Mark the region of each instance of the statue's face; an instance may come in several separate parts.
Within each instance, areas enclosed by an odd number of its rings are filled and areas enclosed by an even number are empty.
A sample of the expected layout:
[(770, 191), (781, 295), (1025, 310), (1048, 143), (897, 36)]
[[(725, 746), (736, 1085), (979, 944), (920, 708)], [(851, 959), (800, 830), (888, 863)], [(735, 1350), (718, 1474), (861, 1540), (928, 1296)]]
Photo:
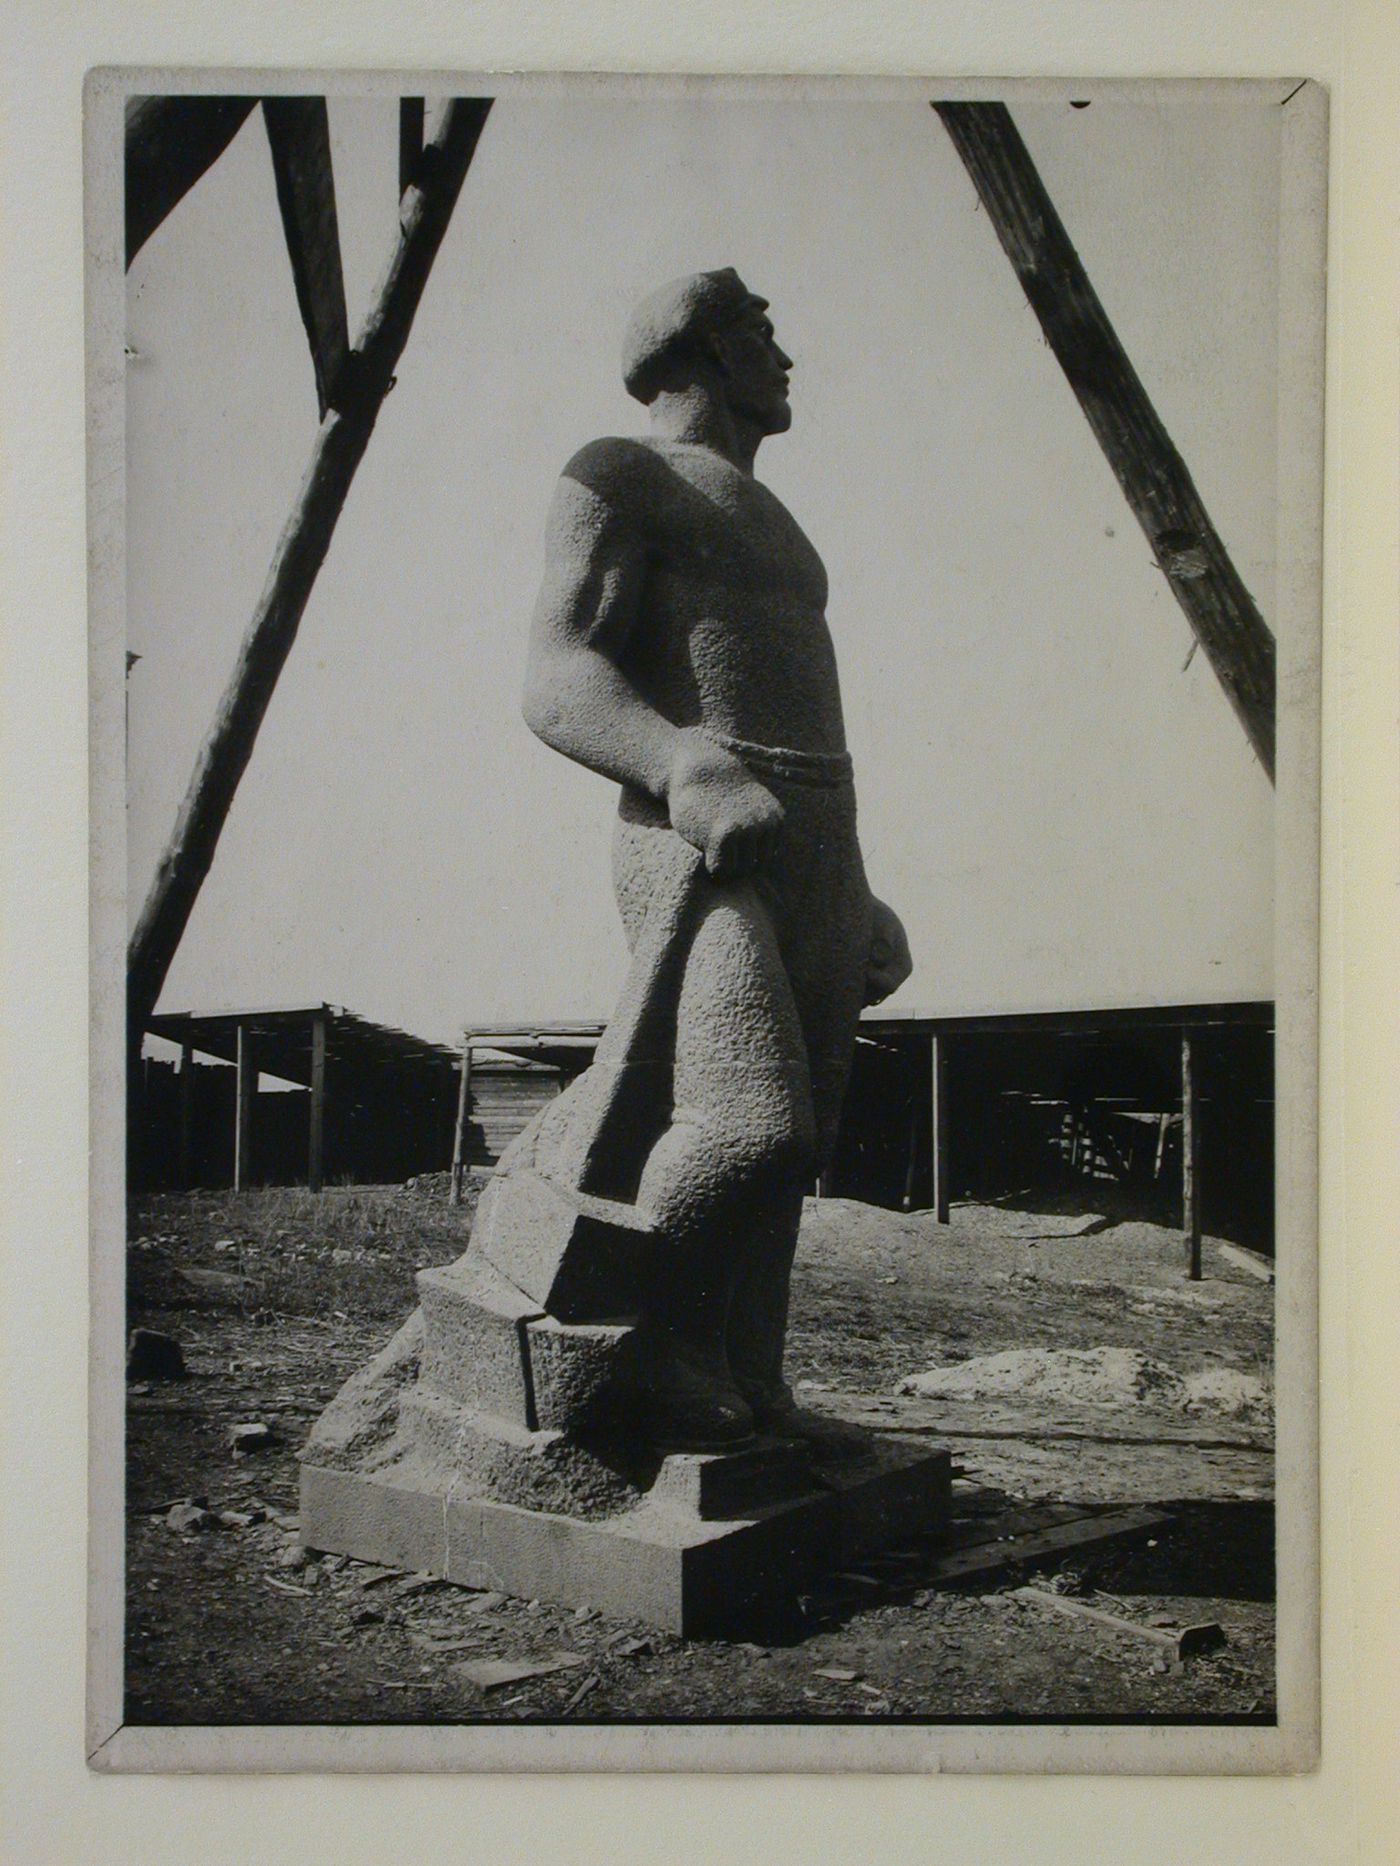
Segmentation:
[(788, 398), (788, 384), (792, 361), (777, 344), (773, 325), (764, 308), (756, 305), (722, 330), (717, 337), (717, 346), (724, 370), (726, 396), (735, 412), (757, 422), (765, 434), (784, 433), (791, 425), (791, 410)]

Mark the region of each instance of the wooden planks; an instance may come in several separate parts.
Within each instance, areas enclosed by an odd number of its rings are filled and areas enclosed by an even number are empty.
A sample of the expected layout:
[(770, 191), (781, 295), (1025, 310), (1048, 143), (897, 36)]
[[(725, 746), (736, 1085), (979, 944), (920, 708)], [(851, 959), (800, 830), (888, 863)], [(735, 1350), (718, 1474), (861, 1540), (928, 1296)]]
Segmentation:
[(933, 103), (973, 182), (978, 196), (1160, 567), (1271, 780), (1275, 761), (1276, 652), (1274, 638), (1236, 570), (1188, 472), (1110, 323), (1009, 113), (1002, 103)]
[(1155, 1645), (1177, 1663), (1195, 1655), (1215, 1650), (1227, 1642), (1219, 1622), (1204, 1622), (1183, 1628), (1169, 1629), (1147, 1626), (1121, 1615), (1110, 1613), (1069, 1597), (1055, 1594), (1043, 1588), (1026, 1586), (1012, 1590), (1011, 1597), (1048, 1611), (1088, 1621), (1116, 1633), (1137, 1638)]
[(1171, 1519), (1160, 1511), (1138, 1508), (1105, 1511), (1099, 1514), (1053, 1524), (1039, 1531), (1009, 1535), (1006, 1540), (982, 1539), (939, 1558), (931, 1565), (930, 1578), (940, 1581), (961, 1580), (1050, 1555), (1151, 1532), (1169, 1526)]

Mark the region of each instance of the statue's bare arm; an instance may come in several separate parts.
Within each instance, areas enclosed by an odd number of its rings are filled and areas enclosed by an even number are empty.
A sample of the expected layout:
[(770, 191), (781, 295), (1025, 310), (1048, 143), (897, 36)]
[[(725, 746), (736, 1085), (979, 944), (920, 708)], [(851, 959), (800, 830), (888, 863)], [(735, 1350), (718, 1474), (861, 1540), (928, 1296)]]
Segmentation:
[(723, 880), (749, 874), (769, 857), (782, 824), (782, 806), (739, 760), (700, 728), (679, 726), (659, 712), (636, 688), (621, 664), (627, 644), (646, 621), (648, 550), (640, 514), (628, 508), (637, 500), (635, 454), (631, 473), (623, 471), (629, 456), (612, 457), (607, 443), (598, 443), (571, 462), (556, 490), (547, 525), (545, 578), (534, 616), (524, 704), (525, 721), (547, 745), (617, 782), (639, 789), (666, 804), (673, 828), (703, 853), (709, 872)]

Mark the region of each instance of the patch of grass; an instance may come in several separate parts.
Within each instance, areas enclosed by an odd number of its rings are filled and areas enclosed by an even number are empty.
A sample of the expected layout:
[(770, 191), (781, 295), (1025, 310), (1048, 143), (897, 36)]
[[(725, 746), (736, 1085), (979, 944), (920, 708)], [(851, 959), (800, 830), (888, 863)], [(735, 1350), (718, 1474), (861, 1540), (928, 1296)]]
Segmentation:
[(416, 1304), (415, 1273), (427, 1265), (453, 1261), (467, 1245), (477, 1194), (473, 1185), (460, 1208), (398, 1188), (332, 1187), (318, 1194), (296, 1186), (155, 1196), (133, 1203), (128, 1298), (133, 1313), (200, 1308), (229, 1308), (252, 1320), (346, 1312), (363, 1319), (397, 1322)]

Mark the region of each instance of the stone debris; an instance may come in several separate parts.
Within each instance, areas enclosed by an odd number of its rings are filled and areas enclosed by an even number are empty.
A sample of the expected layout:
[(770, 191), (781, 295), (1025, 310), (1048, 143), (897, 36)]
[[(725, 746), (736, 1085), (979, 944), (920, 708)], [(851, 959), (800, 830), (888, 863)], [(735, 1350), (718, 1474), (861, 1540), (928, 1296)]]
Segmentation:
[(477, 1615), (492, 1612), (505, 1602), (506, 1597), (503, 1592), (492, 1590), (477, 1595), (463, 1604), (462, 1610), (468, 1614)]
[(428, 1573), (417, 1573), (409, 1576), (392, 1589), (395, 1598), (409, 1598), (441, 1588), (447, 1587), (449, 1583), (442, 1578)]
[(244, 1456), (267, 1449), (278, 1442), (278, 1434), (272, 1426), (262, 1421), (249, 1421), (236, 1424), (229, 1428), (228, 1440), (234, 1456)]
[(299, 1542), (295, 1542), (282, 1549), (278, 1556), (278, 1565), (284, 1569), (297, 1570), (306, 1568), (313, 1560), (311, 1552)]
[(1258, 1375), (1224, 1367), (1211, 1367), (1186, 1375), (1132, 1347), (1099, 1347), (1088, 1349), (1013, 1349), (931, 1369), (899, 1381), (897, 1393), (972, 1401), (1018, 1396), (1053, 1402), (1121, 1407), (1138, 1406), (1242, 1417), (1266, 1415), (1272, 1406), (1269, 1386)]
[(192, 1500), (174, 1504), (164, 1519), (167, 1527), (173, 1531), (186, 1534), (201, 1533), (214, 1527), (216, 1518), (206, 1509)]
[(126, 1376), (127, 1382), (139, 1382), (187, 1379), (188, 1372), (181, 1343), (170, 1335), (155, 1330), (139, 1327), (131, 1331), (127, 1346)]
[(545, 1676), (588, 1663), (583, 1655), (565, 1651), (557, 1651), (543, 1658), (496, 1659), (464, 1662), (454, 1667), (455, 1674), (484, 1693), (530, 1678)]
[(846, 1683), (853, 1683), (858, 1681), (859, 1674), (854, 1670), (837, 1667), (815, 1667), (812, 1676), (825, 1678), (832, 1681)]
[(600, 1675), (594, 1672), (582, 1682), (566, 1701), (562, 1708), (561, 1714), (567, 1714), (573, 1711), (582, 1701), (600, 1682)]

